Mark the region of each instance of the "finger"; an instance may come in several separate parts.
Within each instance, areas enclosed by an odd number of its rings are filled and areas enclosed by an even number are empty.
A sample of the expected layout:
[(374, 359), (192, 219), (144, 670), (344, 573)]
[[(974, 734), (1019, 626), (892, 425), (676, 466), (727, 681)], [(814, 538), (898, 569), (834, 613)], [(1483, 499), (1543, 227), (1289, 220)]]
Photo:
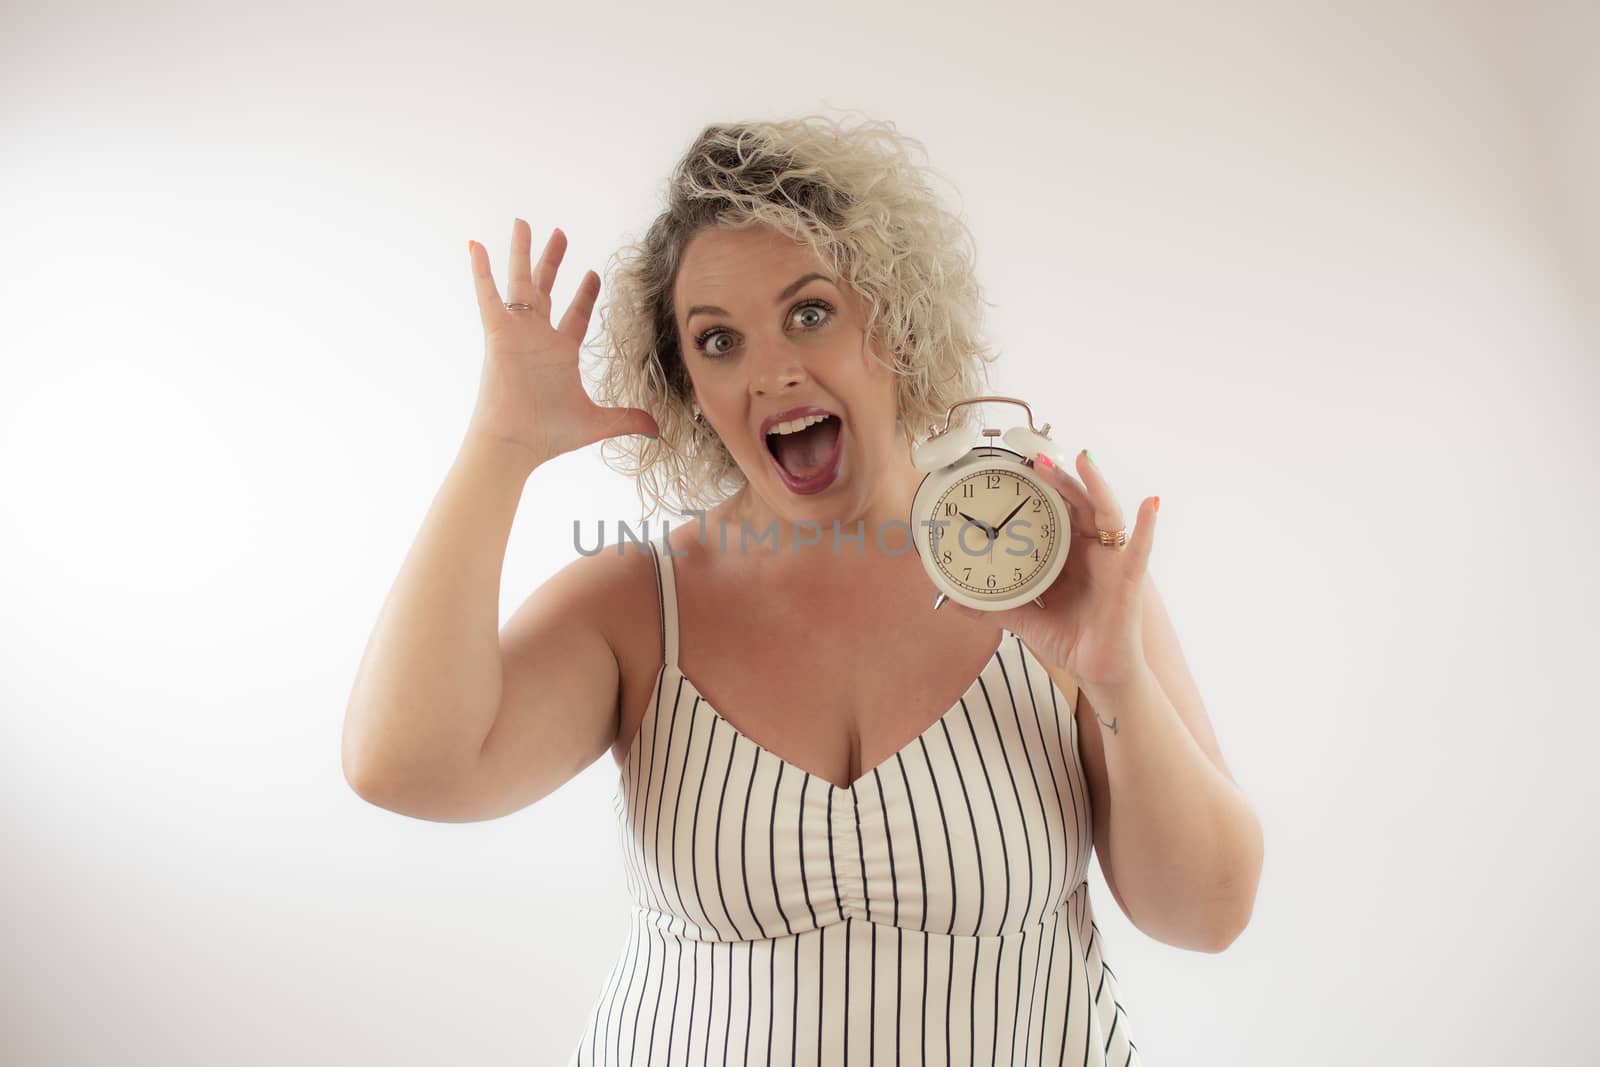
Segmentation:
[(1120, 511), (1120, 507), (1109, 484), (1089, 455), (1087, 449), (1082, 449), (1075, 458), (1075, 465), (1083, 477), (1083, 482), (1089, 493), (1091, 499), (1095, 501), (1100, 510), (1110, 509)]
[(1079, 533), (1094, 536), (1094, 505), (1085, 487), (1058, 465), (1047, 454), (1039, 453), (1035, 458), (1035, 467), (1043, 472), (1069, 505), (1070, 518), (1076, 521)]
[(1128, 551), (1132, 557), (1129, 561), (1131, 574), (1142, 576), (1146, 572), (1153, 547), (1155, 522), (1160, 504), (1160, 496), (1154, 496), (1141, 502), (1136, 518), (1137, 524), (1128, 546)]
[(1047, 618), (1047, 610), (1030, 601), (1013, 608), (997, 611), (976, 609), (953, 600), (946, 600), (939, 610), (952, 609), (963, 616), (974, 621), (997, 626), (1014, 634), (1032, 645), (1040, 621)]
[(510, 245), (508, 284), (506, 300), (512, 303), (528, 303), (538, 308), (535, 298), (535, 287), (532, 277), (529, 259), (532, 239), (530, 226), (523, 220), (517, 217), (513, 223)]
[(1078, 470), (1082, 475), (1093, 507), (1097, 528), (1114, 532), (1125, 527), (1121, 506), (1110, 486), (1084, 449), (1075, 457)]
[(659, 437), (660, 425), (647, 410), (635, 408), (607, 407), (595, 405), (592, 412), (593, 417), (589, 443), (613, 437), (631, 434)]
[(579, 346), (583, 343), (588, 331), (591, 316), (600, 287), (600, 278), (594, 271), (589, 271), (584, 276), (573, 299), (561, 320), (558, 331), (572, 338)]
[(473, 240), (469, 244), (469, 252), (477, 300), (483, 325), (487, 333), (507, 314), (492, 276), (486, 249)]
[(567, 246), (566, 236), (557, 227), (552, 233), (543, 250), (537, 264), (533, 270), (529, 296), (524, 299), (548, 322), (551, 312), (551, 293), (558, 268)]

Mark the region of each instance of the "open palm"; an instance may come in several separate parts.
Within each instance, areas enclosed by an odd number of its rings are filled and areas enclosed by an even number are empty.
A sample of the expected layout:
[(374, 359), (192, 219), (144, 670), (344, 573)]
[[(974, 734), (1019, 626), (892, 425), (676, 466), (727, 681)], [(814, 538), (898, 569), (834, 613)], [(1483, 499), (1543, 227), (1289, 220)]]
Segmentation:
[[(485, 340), (485, 354), (471, 430), (524, 447), (540, 462), (609, 437), (632, 433), (652, 435), (660, 432), (654, 417), (644, 409), (605, 407), (595, 404), (582, 385), (578, 357), (601, 284), (593, 270), (586, 273), (559, 324), (551, 325), (551, 289), (568, 243), (560, 228), (553, 231), (536, 265), (531, 264), (531, 229), (525, 221), (516, 219), (513, 228), (507, 298), (503, 301), (492, 277), (486, 248), (474, 242), (468, 246)], [(531, 305), (529, 310), (508, 309), (506, 303)]]

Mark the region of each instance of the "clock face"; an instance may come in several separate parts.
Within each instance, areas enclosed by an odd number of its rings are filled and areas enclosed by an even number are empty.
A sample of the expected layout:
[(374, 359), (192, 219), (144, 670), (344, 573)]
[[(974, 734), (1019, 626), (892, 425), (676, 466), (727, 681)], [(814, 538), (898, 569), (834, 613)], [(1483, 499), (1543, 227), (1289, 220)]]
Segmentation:
[(925, 527), (931, 561), (948, 582), (975, 597), (996, 599), (1015, 595), (1027, 589), (1047, 569), (1056, 552), (1059, 534), (1054, 511), (1038, 485), (1012, 468), (981, 468), (965, 472), (935, 501), (930, 518), (946, 525)]

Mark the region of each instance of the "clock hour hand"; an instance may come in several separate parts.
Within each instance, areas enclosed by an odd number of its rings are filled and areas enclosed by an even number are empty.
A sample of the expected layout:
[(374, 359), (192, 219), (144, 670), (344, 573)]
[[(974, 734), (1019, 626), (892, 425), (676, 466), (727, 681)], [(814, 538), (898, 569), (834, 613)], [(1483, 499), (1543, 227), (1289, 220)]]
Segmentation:
[(958, 514), (968, 521), (979, 526), (985, 531), (986, 535), (991, 541), (997, 537), (998, 530), (997, 529), (958, 510)]

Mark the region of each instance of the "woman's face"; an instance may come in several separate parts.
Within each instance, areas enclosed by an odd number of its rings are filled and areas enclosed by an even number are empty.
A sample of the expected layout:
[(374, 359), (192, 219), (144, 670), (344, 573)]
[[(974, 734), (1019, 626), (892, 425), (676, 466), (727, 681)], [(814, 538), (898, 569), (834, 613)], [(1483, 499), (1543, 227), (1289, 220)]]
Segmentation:
[[(895, 376), (870, 356), (864, 332), (866, 308), (844, 282), (837, 283), (807, 247), (764, 225), (741, 230), (706, 229), (695, 235), (685, 250), (673, 291), (682, 351), (702, 416), (718, 434), (748, 479), (750, 489), (774, 516), (787, 519), (849, 522), (867, 515), (881, 485), (905, 463), (897, 425)], [(788, 434), (773, 432), (807, 413), (831, 416), (812, 427)]]

